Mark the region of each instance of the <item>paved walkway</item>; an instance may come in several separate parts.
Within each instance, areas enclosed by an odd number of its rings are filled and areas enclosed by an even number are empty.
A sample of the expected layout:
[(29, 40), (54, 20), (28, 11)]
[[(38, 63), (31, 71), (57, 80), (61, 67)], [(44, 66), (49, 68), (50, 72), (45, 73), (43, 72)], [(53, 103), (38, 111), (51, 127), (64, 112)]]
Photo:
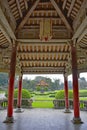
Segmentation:
[(22, 113), (14, 113), (14, 116), (15, 122), (11, 124), (6, 124), (2, 122), (5, 120), (5, 119), (7, 111), (5, 110), (0, 110), (0, 130), (87, 130), (87, 112), (83, 112), (82, 110), (81, 114), (81, 118), (84, 123), (80, 125), (76, 125), (71, 122), (71, 121), (73, 117), (73, 112), (68, 114), (63, 113), (63, 110), (51, 109), (39, 109), (35, 108), (33, 109), (27, 109)]

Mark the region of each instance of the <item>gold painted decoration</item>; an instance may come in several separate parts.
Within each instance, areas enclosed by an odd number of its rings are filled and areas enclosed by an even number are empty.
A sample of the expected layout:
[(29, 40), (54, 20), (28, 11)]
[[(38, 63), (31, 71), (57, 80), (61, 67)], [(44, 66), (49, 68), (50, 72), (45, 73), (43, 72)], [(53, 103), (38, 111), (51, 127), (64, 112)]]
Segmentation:
[(49, 41), (52, 37), (52, 23), (51, 19), (42, 19), (40, 22), (40, 36), (39, 34), (41, 41)]

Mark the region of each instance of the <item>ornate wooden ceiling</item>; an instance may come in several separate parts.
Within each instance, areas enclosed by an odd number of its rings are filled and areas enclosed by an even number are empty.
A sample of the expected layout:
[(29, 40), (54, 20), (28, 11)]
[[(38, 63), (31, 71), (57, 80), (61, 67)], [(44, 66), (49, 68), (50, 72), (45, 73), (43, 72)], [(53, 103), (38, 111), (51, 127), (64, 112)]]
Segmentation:
[[(45, 73), (49, 74), (50, 73), (54, 74), (67, 72), (69, 75), (71, 72), (71, 41), (75, 42), (77, 49), (77, 58), (78, 68), (79, 72), (83, 72), (87, 70), (86, 64), (87, 60), (86, 61), (87, 53), (87, 19), (87, 0), (0, 0), (0, 71), (5, 71), (5, 72), (9, 71), (10, 57), (12, 49), (12, 43), (15, 42), (18, 44), (17, 47), (17, 59), (16, 70), (19, 74), (21, 72), (24, 74), (40, 74)], [(49, 41), (41, 41), (39, 37), (40, 29), (40, 21), (43, 19), (51, 19), (52, 23), (52, 39)]]

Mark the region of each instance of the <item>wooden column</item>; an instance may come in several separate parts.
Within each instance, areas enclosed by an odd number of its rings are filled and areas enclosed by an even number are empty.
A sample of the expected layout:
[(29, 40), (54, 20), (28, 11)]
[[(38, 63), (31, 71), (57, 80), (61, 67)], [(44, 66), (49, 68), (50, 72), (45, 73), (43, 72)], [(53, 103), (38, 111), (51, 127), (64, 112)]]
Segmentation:
[(19, 76), (19, 81), (18, 92), (18, 96), (17, 107), (20, 108), (21, 107), (21, 103), (22, 93), (22, 76)]
[(10, 68), (9, 79), (8, 92), (8, 103), (7, 114), (6, 121), (5, 119), (4, 123), (13, 123), (14, 122), (13, 115), (13, 110), (14, 96), (14, 84), (15, 74), (16, 60), (16, 54), (17, 44), (15, 43), (13, 43), (12, 48), (11, 60), (10, 64)]
[(19, 76), (19, 80), (18, 93), (18, 97), (17, 104), (17, 108), (15, 112), (23, 112), (22, 108), (21, 110), (21, 106), (22, 94), (22, 76)]
[(78, 82), (78, 77), (77, 64), (77, 60), (76, 49), (76, 45), (72, 43), (71, 45), (71, 49), (72, 63), (72, 71), (73, 85), (73, 98), (74, 112), (74, 117), (72, 121), (74, 122), (72, 123), (82, 123), (81, 119), (80, 118), (80, 114), (79, 101), (79, 95)]
[(67, 113), (70, 113), (69, 104), (68, 91), (68, 83), (67, 74), (65, 72), (64, 77), (64, 84), (65, 96), (65, 111), (63, 112)]

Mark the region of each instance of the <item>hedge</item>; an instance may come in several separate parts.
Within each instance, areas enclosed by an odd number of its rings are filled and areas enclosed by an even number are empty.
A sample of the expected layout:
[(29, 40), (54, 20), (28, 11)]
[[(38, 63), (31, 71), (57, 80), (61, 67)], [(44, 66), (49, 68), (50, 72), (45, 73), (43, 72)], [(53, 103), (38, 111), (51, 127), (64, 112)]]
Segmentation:
[[(58, 99), (64, 99), (65, 97), (65, 95), (64, 90), (60, 90), (55, 94), (55, 98)], [(73, 97), (73, 93), (72, 90), (69, 90), (68, 93), (70, 99), (74, 98)]]

